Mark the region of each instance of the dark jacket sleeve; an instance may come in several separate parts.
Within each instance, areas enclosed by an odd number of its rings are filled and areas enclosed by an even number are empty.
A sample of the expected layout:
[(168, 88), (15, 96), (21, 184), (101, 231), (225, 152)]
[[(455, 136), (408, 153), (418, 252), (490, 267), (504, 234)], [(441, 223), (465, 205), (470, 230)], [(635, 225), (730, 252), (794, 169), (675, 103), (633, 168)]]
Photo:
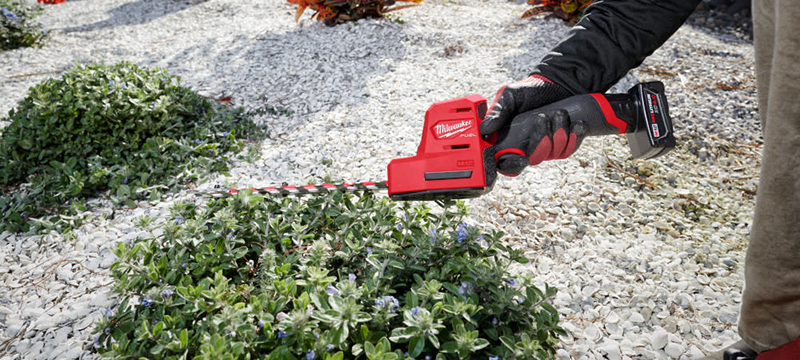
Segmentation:
[(695, 9), (701, 0), (595, 0), (586, 10), (584, 16), (568, 33), (567, 37), (553, 48), (534, 69), (533, 74), (540, 74), (565, 87), (574, 94), (594, 92), (605, 92), (631, 69), (636, 67), (666, 41), (685, 21)]

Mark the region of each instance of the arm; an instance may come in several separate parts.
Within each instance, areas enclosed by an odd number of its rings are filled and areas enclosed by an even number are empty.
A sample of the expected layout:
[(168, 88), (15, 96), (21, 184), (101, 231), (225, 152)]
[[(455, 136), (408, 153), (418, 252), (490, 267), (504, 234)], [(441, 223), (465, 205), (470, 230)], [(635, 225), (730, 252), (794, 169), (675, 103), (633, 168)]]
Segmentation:
[(584, 17), (570, 30), (566, 38), (553, 48), (534, 69), (532, 73), (543, 76), (564, 87), (574, 94), (597, 92), (605, 92), (631, 69), (637, 66), (665, 42), (685, 21), (695, 9), (700, 0), (596, 0), (586, 10)]

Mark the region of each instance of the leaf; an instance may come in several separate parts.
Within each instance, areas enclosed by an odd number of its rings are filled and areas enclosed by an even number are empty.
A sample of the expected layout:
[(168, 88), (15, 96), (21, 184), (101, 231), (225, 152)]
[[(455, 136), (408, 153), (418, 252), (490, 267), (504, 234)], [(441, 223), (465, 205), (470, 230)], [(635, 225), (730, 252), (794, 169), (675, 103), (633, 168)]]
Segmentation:
[(504, 347), (510, 351), (514, 351), (516, 347), (515, 343), (513, 339), (507, 336), (502, 336), (501, 335), (500, 340)]
[(452, 293), (457, 296), (461, 296), (459, 289), (454, 285), (452, 283), (446, 282), (442, 284), (444, 285), (443, 286)]
[(300, 17), (303, 13), (305, 11), (306, 7), (305, 5), (301, 5), (297, 8), (295, 16), (295, 21), (298, 22)]
[(424, 349), (425, 345), (425, 338), (422, 336), (416, 336), (411, 339), (409, 345), (409, 353), (410, 357), (417, 358), (421, 354)]
[(439, 350), (443, 353), (454, 353), (457, 351), (458, 347), (458, 343), (454, 341), (444, 343)]
[(187, 329), (183, 329), (180, 334), (179, 336), (180, 344), (181, 342), (181, 347), (184, 348), (188, 347), (188, 333)]
[(485, 339), (480, 338), (476, 340), (475, 341), (472, 347), (472, 351), (476, 351), (484, 348), (490, 345), (489, 341)]
[(361, 337), (364, 341), (365, 340), (369, 339), (369, 328), (365, 325), (361, 325)]

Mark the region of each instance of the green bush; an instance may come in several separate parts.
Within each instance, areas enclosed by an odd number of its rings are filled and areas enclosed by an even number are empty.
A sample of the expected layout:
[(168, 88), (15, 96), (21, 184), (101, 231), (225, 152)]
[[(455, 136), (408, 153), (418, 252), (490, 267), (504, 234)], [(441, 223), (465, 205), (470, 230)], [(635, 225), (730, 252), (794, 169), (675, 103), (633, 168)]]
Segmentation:
[(234, 197), (217, 200), (205, 206), (178, 204), (156, 232), (158, 236), (127, 245), (120, 243), (114, 253), (121, 259), (110, 268), (119, 305), (110, 309), (96, 327), (95, 346), (104, 358), (203, 359), (387, 359), (544, 359), (553, 354), (558, 335), (566, 334), (558, 325), (558, 312), (546, 301), (556, 293), (555, 288), (537, 289), (530, 278), (513, 278), (508, 271), (510, 265), (527, 261), (521, 254), (500, 244), (502, 233), (482, 234), (460, 222), (467, 210), (463, 203), (441, 203), (442, 211), (408, 203), (399, 204), (371, 195), (336, 194), (299, 201), (293, 198), (265, 199), (260, 195), (243, 192)]
[(48, 36), (48, 33), (41, 24), (33, 22), (34, 18), (42, 13), (42, 7), (35, 5), (19, 0), (0, 0), (0, 49), (7, 50), (38, 45)]
[[(263, 131), (245, 116), (241, 110), (228, 107), (203, 97), (188, 88), (179, 85), (179, 79), (160, 69), (144, 68), (126, 62), (113, 65), (79, 65), (58, 79), (46, 80), (32, 87), (27, 95), (9, 114), (10, 125), (4, 130), (0, 139), (0, 185), (5, 187), (0, 198), (0, 212), (6, 221), (0, 224), (0, 230), (18, 231), (31, 229), (30, 219), (58, 215), (71, 215), (84, 208), (82, 199), (106, 191), (120, 203), (139, 198), (159, 199), (163, 191), (191, 182), (210, 172), (227, 171), (228, 154), (241, 150), (245, 144), (242, 139), (263, 137)], [(41, 219), (34, 224), (64, 223), (67, 216), (56, 216), (51, 220)]]

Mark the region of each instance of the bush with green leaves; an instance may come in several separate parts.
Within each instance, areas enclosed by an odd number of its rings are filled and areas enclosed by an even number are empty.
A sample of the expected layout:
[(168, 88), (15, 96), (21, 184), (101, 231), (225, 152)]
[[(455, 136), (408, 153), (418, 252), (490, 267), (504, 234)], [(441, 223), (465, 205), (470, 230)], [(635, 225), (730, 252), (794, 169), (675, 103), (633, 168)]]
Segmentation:
[[(371, 359), (544, 359), (552, 355), (559, 335), (564, 335), (556, 309), (546, 301), (556, 293), (554, 288), (537, 289), (530, 277), (514, 277), (508, 271), (510, 264), (527, 262), (520, 252), (501, 244), (502, 233), (483, 234), (461, 222), (467, 210), (462, 202), (440, 202), (436, 211), (425, 205), (393, 202), (370, 194), (357, 195), (335, 194), (299, 200), (295, 198), (270, 199), (243, 191), (234, 197), (216, 200), (206, 205), (177, 204), (158, 229), (149, 229), (159, 235), (127, 245), (120, 243), (114, 253), (120, 258), (111, 268), (118, 305), (106, 311), (106, 316), (96, 324), (96, 348), (105, 358), (204, 359)], [(152, 224), (154, 219), (146, 219), (142, 224)]]
[(180, 79), (162, 69), (142, 67), (129, 63), (78, 65), (60, 78), (45, 80), (34, 86), (9, 114), (10, 125), (4, 129), (0, 138), (0, 186), (4, 187), (0, 196), (0, 215), (5, 221), (0, 224), (0, 230), (23, 231), (31, 229), (33, 225), (51, 227), (74, 226), (76, 219), (69, 217), (84, 209), (84, 198), (106, 193), (119, 203), (130, 203), (135, 199), (159, 199), (164, 192), (196, 180), (209, 173), (227, 171), (229, 155), (243, 150), (247, 138), (260, 139), (265, 135), (263, 129), (248, 119), (241, 109), (230, 107), (208, 99), (179, 84)]
[(43, 10), (42, 7), (25, 1), (17, 0), (0, 0), (0, 49), (4, 50), (8, 50), (39, 45), (49, 35), (42, 24), (34, 22), (34, 18), (41, 14)]

